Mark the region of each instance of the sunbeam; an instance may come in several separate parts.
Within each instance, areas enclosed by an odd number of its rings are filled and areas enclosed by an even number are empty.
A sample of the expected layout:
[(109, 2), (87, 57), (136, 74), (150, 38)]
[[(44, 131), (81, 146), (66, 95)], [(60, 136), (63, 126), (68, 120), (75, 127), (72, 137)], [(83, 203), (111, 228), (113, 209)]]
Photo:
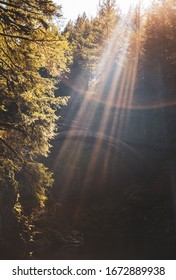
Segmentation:
[[(72, 88), (81, 95), (82, 101), (75, 116), (74, 121), (81, 121), (85, 127), (91, 130), (95, 122), (96, 114), (99, 114), (100, 108), (102, 116), (97, 128), (99, 133), (106, 136), (107, 132), (112, 138), (116, 134), (125, 133), (128, 123), (128, 115), (121, 112), (119, 108), (127, 108), (132, 106), (138, 63), (138, 58), (139, 46), (135, 45), (132, 55), (133, 59), (128, 59), (128, 51), (132, 38), (133, 13), (128, 13), (128, 20), (125, 26), (123, 21), (118, 22), (111, 36), (108, 40), (103, 52), (94, 71), (94, 77), (90, 83), (88, 89), (86, 88), (86, 84), (78, 88), (77, 86), (77, 82), (84, 73), (77, 77)], [(66, 174), (66, 178), (64, 182), (64, 190), (61, 198), (64, 199), (64, 195), (71, 186), (75, 173), (76, 167), (82, 156), (86, 139), (82, 133), (80, 134), (81, 140), (74, 143), (74, 151), (68, 155), (67, 151), (69, 148), (70, 144), (68, 140), (73, 136), (74, 126), (74, 122), (73, 121), (70, 129), (66, 136), (64, 143), (61, 147), (55, 160), (54, 167), (55, 172), (58, 168), (58, 164), (67, 152), (67, 161), (62, 169), (62, 173)], [(103, 137), (97, 137), (93, 144), (92, 152), (89, 159), (87, 159), (87, 165), (81, 190), (80, 198), (80, 203), (83, 201), (84, 194), (87, 188), (96, 176), (96, 168), (102, 147), (103, 143)], [(106, 176), (108, 168), (110, 162), (111, 146), (109, 146), (103, 159), (102, 176), (99, 180), (103, 184), (104, 179)], [(73, 169), (69, 167), (70, 162), (74, 163)], [(81, 204), (78, 204), (77, 209), (78, 213)], [(97, 83), (93, 81), (99, 81)]]
[[(77, 91), (77, 99), (80, 103), (69, 130), (64, 137), (64, 142), (55, 158), (54, 169), (56, 172), (59, 167), (61, 160), (66, 157), (67, 161), (62, 168), (61, 173), (65, 174), (64, 189), (59, 199), (64, 200), (65, 195), (74, 184), (75, 176), (77, 176), (77, 184), (82, 183), (79, 195), (79, 201), (75, 210), (75, 215), (78, 214), (84, 202), (85, 193), (90, 186), (96, 182), (97, 170), (97, 166), (101, 165), (101, 175), (99, 179), (99, 185), (108, 187), (108, 183), (104, 184), (108, 175), (108, 169), (111, 164), (112, 145), (106, 146), (106, 151), (102, 159), (102, 166), (99, 161), (104, 141), (103, 135), (108, 135), (112, 138), (123, 139), (128, 131), (130, 116), (130, 111), (134, 109), (146, 109), (141, 105), (135, 104), (134, 95), (138, 70), (140, 47), (139, 30), (135, 31), (133, 27), (135, 17), (136, 9), (129, 11), (126, 20), (126, 24), (122, 21), (118, 22), (114, 29), (111, 36), (107, 41), (98, 63), (94, 70), (94, 75), (87, 89), (87, 84), (85, 80), (86, 73), (83, 72), (78, 75), (74, 81), (65, 81), (75, 93)], [(85, 169), (80, 181), (79, 174), (81, 161), (85, 152), (85, 144), (88, 138), (87, 131), (93, 131), (96, 126), (97, 136), (92, 143), (91, 154), (89, 150), (89, 155), (86, 159)], [(84, 129), (85, 127), (87, 132), (75, 130), (75, 122), (81, 122)], [(115, 167), (119, 170), (121, 165), (127, 160), (125, 155), (123, 158), (119, 158), (120, 165)], [(72, 152), (68, 153), (67, 152), (73, 144), (74, 148)], [(144, 159), (140, 158), (141, 162), (145, 163)], [(80, 80), (84, 80), (81, 85)]]
[[(126, 41), (120, 43), (123, 44), (123, 56), (120, 57), (120, 62), (123, 66), (118, 67), (113, 75), (113, 78), (110, 85), (107, 91), (107, 85), (109, 81), (109, 76), (112, 75), (112, 69), (114, 65), (114, 59), (118, 57), (117, 54), (118, 47), (112, 54), (112, 46), (114, 46), (116, 42), (119, 37), (118, 30), (119, 26), (117, 26), (112, 37), (108, 47), (106, 48), (111, 50), (111, 58), (106, 61), (106, 56), (102, 56), (102, 60), (105, 59), (105, 62), (100, 61), (103, 66), (100, 70), (104, 73), (105, 71), (104, 80), (98, 92), (100, 92), (99, 98), (100, 96), (105, 102), (104, 110), (99, 127), (99, 131), (105, 135), (109, 125), (110, 115), (112, 112), (112, 106), (106, 106), (106, 103), (113, 104), (116, 96), (120, 96), (120, 106), (127, 108), (131, 105), (133, 97), (138, 61), (138, 56), (134, 57), (134, 62), (130, 62), (130, 66), (124, 61), (127, 60), (127, 51), (129, 44), (131, 36), (131, 28), (128, 29), (126, 35)], [(96, 165), (96, 162), (99, 156), (102, 143), (102, 138), (98, 139), (93, 151), (92, 157), (89, 163), (87, 173), (87, 177), (92, 174)], [(124, 131), (124, 130), (128, 122), (126, 121), (124, 115), (119, 124), (119, 132)], [(114, 129), (115, 125), (113, 127), (113, 122), (118, 124), (118, 115), (116, 111), (115, 111), (112, 121), (112, 129), (110, 129), (111, 133), (110, 135), (114, 136), (112, 133)], [(129, 21), (127, 25), (131, 27), (133, 17), (129, 16)], [(110, 150), (107, 150), (106, 163), (109, 158)], [(122, 73), (123, 78), (121, 82), (119, 81)], [(105, 96), (103, 96), (103, 93), (106, 89)], [(118, 89), (120, 84), (120, 92)], [(114, 119), (114, 115), (117, 119)], [(138, 55), (138, 50), (136, 52)]]
[[(77, 92), (81, 93), (83, 99), (74, 120), (81, 120), (85, 124), (87, 128), (91, 129), (91, 127), (94, 122), (95, 115), (98, 109), (102, 102), (105, 102), (104, 110), (101, 122), (99, 126), (99, 132), (105, 134), (108, 121), (111, 110), (111, 105), (115, 99), (117, 92), (118, 83), (120, 79), (121, 73), (123, 69), (123, 64), (125, 60), (128, 43), (130, 37), (130, 33), (128, 29), (128, 39), (126, 36), (125, 42), (119, 40), (121, 30), (122, 26), (122, 23), (118, 23), (100, 59), (100, 61), (96, 68), (95, 73), (96, 80), (99, 76), (102, 80), (102, 73), (104, 76), (101, 87), (97, 88), (96, 83), (95, 86), (91, 83), (87, 91), (85, 86), (83, 84), (81, 89), (75, 88)], [(81, 143), (80, 141), (77, 149), (75, 144), (75, 148), (73, 153), (67, 154), (67, 161), (62, 169), (62, 174), (67, 174), (64, 183), (64, 191), (62, 195), (62, 199), (64, 199), (64, 193), (66, 193), (68, 188), (70, 188), (73, 178), (75, 174), (75, 168), (69, 169), (69, 162), (75, 162), (75, 166), (81, 157), (84, 146), (85, 139), (82, 134)], [(84, 183), (81, 190), (82, 194), (80, 197), (80, 202), (84, 192), (89, 178), (94, 178), (94, 171), (102, 144), (102, 138), (100, 138), (95, 141), (89, 162), (87, 166), (87, 170), (84, 179)], [(57, 171), (59, 162), (65, 157), (65, 154), (69, 148), (70, 145), (67, 140), (72, 136), (72, 132), (74, 129), (74, 123), (72, 123), (70, 130), (67, 134), (66, 138), (55, 160), (54, 167), (55, 172)], [(120, 66), (116, 68), (114, 75), (113, 73), (112, 85), (110, 84), (108, 92), (105, 92), (109, 77), (112, 73), (112, 69), (119, 53), (119, 50), (122, 50), (119, 57), (119, 64)], [(97, 98), (96, 102), (92, 102), (90, 92), (94, 92)]]

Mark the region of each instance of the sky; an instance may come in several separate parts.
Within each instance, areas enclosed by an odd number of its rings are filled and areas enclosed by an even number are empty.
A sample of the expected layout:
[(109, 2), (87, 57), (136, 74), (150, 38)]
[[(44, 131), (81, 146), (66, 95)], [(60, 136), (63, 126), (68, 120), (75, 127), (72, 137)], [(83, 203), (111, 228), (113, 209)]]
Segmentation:
[[(62, 6), (62, 9), (63, 15), (67, 22), (69, 19), (74, 20), (77, 18), (78, 14), (82, 14), (84, 11), (89, 16), (95, 16), (96, 14), (99, 1), (100, 0), (54, 0), (56, 3)], [(127, 12), (131, 4), (135, 4), (140, 1), (138, 0), (117, 0), (117, 2), (119, 6), (123, 13)], [(150, 0), (142, 0), (145, 4), (146, 5), (152, 1)]]

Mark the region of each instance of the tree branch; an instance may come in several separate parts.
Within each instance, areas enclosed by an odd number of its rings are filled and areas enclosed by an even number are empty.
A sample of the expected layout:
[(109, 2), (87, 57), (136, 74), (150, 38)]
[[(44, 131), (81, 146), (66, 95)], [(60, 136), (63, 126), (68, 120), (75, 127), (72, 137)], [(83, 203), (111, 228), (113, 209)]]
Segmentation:
[[(1, 58), (0, 57), (0, 61), (6, 65), (13, 73), (14, 71), (14, 70), (11, 66), (7, 65), (9, 64), (7, 63)], [(1, 72), (0, 74), (1, 76)]]
[(25, 162), (23, 160), (13, 148), (1, 137), (0, 136), (0, 141), (10, 150), (11, 150), (22, 163)]
[[(24, 9), (22, 9), (21, 5), (19, 6), (11, 3), (3, 2), (5, 1), (0, 1), (0, 4), (15, 8), (15, 9), (19, 9), (25, 11), (26, 13), (26, 10)], [(27, 11), (27, 12), (38, 15), (42, 15), (40, 13), (28, 10)], [(8, 10), (6, 9), (1, 6), (0, 8), (4, 9), (2, 10)], [(10, 12), (14, 13), (11, 9)], [(36, 9), (38, 8), (36, 7), (35, 7)]]
[(47, 39), (49, 40), (43, 39), (34, 39), (30, 38), (17, 35), (12, 35), (4, 33), (1, 33), (0, 31), (0, 36), (13, 38), (25, 40), (35, 42), (60, 42), (60, 40), (56, 39)]
[(25, 131), (21, 129), (14, 124), (8, 123), (4, 123), (0, 122), (0, 127), (8, 128), (16, 130), (24, 134), (25, 134)]
[(20, 6), (10, 3), (8, 3), (4, 1), (0, 1), (0, 4), (7, 6), (13, 7), (16, 8), (20, 8)]
[(0, 51), (1, 49), (2, 51), (10, 61), (12, 63), (14, 67), (20, 69), (18, 70), (22, 70), (22, 68), (15, 64), (10, 57), (4, 50), (4, 49), (0, 47)]

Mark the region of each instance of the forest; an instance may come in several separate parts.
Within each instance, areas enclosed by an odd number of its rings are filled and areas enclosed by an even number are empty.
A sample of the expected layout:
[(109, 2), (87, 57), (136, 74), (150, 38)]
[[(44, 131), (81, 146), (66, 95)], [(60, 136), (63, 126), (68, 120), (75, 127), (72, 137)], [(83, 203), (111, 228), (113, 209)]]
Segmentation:
[(123, 14), (116, 0), (100, 0), (95, 17), (89, 17), (84, 13), (79, 15), (75, 21), (68, 21), (63, 28), (62, 0), (58, 6), (53, 0), (0, 0), (0, 259), (163, 259), (176, 259), (176, 94), (176, 0), (154, 0), (146, 10), (141, 4), (129, 7), (128, 14)]

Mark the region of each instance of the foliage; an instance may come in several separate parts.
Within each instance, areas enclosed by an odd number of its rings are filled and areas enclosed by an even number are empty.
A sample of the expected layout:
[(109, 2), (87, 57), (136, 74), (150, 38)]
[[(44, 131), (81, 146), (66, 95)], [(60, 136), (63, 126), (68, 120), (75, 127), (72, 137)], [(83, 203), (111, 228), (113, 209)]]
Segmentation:
[(108, 41), (115, 30), (117, 24), (120, 19), (120, 10), (117, 9), (115, 0), (104, 0), (99, 2), (98, 12), (97, 15), (93, 21), (94, 26), (95, 24), (94, 30), (96, 38), (97, 43), (99, 46), (100, 50), (102, 50), (102, 48), (106, 46), (107, 42)]
[(171, 0), (163, 1), (159, 0), (154, 2), (148, 11), (146, 17), (145, 25), (143, 30), (142, 51), (141, 67), (140, 82), (142, 91), (147, 95), (151, 94), (153, 98), (158, 99), (166, 99), (173, 98), (175, 93), (176, 69), (176, 51), (175, 47), (176, 43), (176, 30), (175, 26), (176, 14), (176, 8), (175, 1)]
[(64, 33), (68, 38), (72, 45), (73, 49), (73, 64), (71, 68), (71, 72), (69, 76), (70, 83), (75, 83), (77, 86), (79, 88), (88, 83), (92, 76), (95, 69), (106, 46), (107, 42), (111, 37), (118, 21), (119, 21), (120, 17), (120, 13), (116, 6), (115, 0), (104, 0), (100, 1), (98, 9), (97, 14), (94, 18), (89, 19), (84, 12), (83, 15), (79, 15), (75, 23), (69, 21), (64, 31)]
[(1, 17), (0, 28), (0, 89), (1, 93), (0, 100), (0, 165), (1, 187), (5, 184), (7, 188), (13, 189), (14, 195), (19, 197), (23, 207), (26, 201), (24, 197), (30, 196), (31, 200), (28, 204), (28, 211), (38, 205), (43, 207), (46, 199), (46, 191), (47, 187), (52, 185), (53, 181), (50, 171), (42, 164), (37, 161), (39, 157), (48, 155), (50, 146), (50, 140), (56, 135), (56, 111), (58, 107), (66, 104), (67, 99), (60, 96), (56, 98), (54, 93), (56, 84), (64, 73), (68, 71), (68, 65), (71, 61), (71, 49), (67, 40), (58, 30), (53, 24), (53, 19), (61, 16), (61, 8), (49, 0), (35, 0), (0, 1), (0, 13)]

